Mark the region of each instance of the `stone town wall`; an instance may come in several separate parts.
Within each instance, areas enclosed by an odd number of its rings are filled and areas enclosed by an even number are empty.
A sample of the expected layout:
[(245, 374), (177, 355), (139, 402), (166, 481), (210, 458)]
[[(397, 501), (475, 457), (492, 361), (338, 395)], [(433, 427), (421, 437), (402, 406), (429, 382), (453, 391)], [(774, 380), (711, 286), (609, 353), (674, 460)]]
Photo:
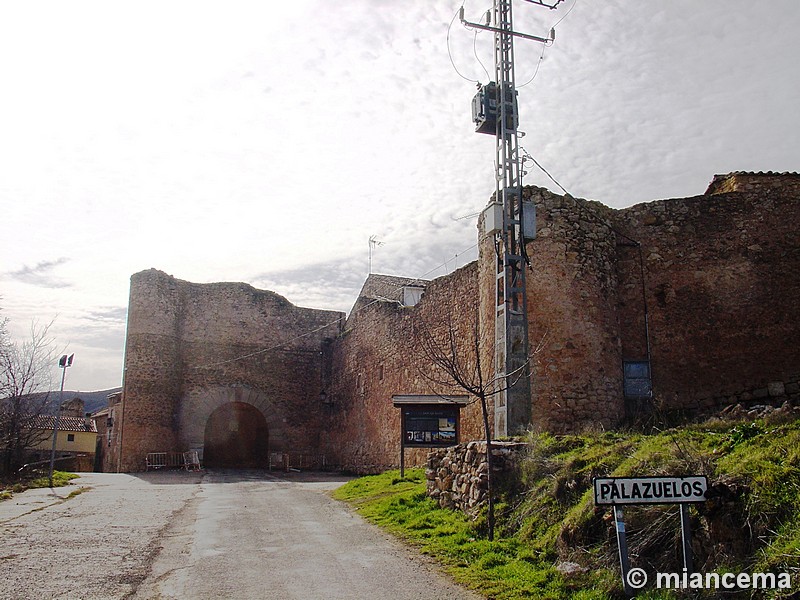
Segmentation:
[[(435, 499), (442, 508), (461, 510), (466, 513), (472, 513), (486, 502), (488, 487), (488, 465), (485, 441), (473, 441), (453, 447), (435, 450), (429, 454), (426, 470), (427, 488), (427, 495)], [(512, 442), (492, 442), (492, 452), (495, 495), (509, 490), (509, 486), (519, 481), (518, 474), (521, 458), (527, 448), (527, 444)]]
[[(540, 188), (526, 187), (522, 194), (537, 205), (538, 236), (526, 245), (531, 264), (527, 272), (530, 347), (532, 354), (532, 427), (558, 432), (577, 431), (585, 427), (611, 428), (645, 408), (640, 401), (623, 402), (623, 360), (646, 360), (649, 346), (655, 402), (661, 409), (703, 411), (738, 402), (768, 401), (775, 403), (800, 400), (800, 348), (797, 344), (800, 304), (793, 300), (800, 294), (800, 237), (795, 224), (800, 221), (800, 175), (735, 174), (716, 178), (711, 187), (713, 193), (692, 198), (661, 200), (616, 211), (596, 202), (557, 195)], [(479, 281), (481, 300), (481, 329), (490, 340), (494, 327), (493, 319), (495, 250), (492, 238), (480, 240)]]
[[(746, 190), (640, 204), (615, 213), (617, 228), (641, 244), (641, 261), (644, 271), (644, 294), (648, 309), (655, 401), (663, 408), (702, 411), (737, 402), (798, 400), (800, 389), (800, 346), (796, 343), (800, 321), (800, 304), (795, 300), (800, 292), (800, 205), (798, 177), (785, 177), (786, 188), (779, 185), (782, 178), (766, 177), (762, 188), (755, 185), (753, 175), (741, 175), (715, 181), (720, 188)], [(643, 305), (639, 249), (627, 248), (617, 264), (621, 280), (628, 282), (620, 291), (621, 338), (625, 357), (642, 356)]]
[[(380, 471), (398, 466), (400, 457), (400, 410), (392, 405), (392, 396), (412, 394), (466, 394), (462, 389), (432, 383), (429, 378), (443, 378), (425, 359), (420, 347), (424, 335), (440, 336), (446, 334), (452, 322), (461, 356), (468, 362), (473, 360), (474, 352), (477, 279), (477, 266), (474, 262), (447, 276), (428, 282), (422, 299), (416, 306), (402, 306), (397, 302), (360, 297), (348, 320), (346, 330), (334, 343), (332, 350), (333, 362), (329, 412), (330, 426), (324, 434), (323, 448), (326, 455), (334, 456), (339, 465), (348, 470), (363, 473)], [(482, 436), (481, 411), (475, 402), (461, 410), (461, 439), (475, 439)], [(425, 449), (406, 449), (406, 466), (423, 465), (427, 454)]]
[(132, 275), (129, 310), (123, 397), (125, 415), (121, 446), (123, 471), (144, 470), (144, 457), (148, 452), (202, 449), (205, 428), (212, 411), (227, 403), (242, 402), (256, 407), (266, 418), (271, 451), (318, 451), (323, 412), (319, 402), (323, 374), (322, 348), (324, 340), (338, 336), (344, 313), (298, 308), (279, 295), (239, 283), (192, 284), (153, 269)]
[[(649, 202), (621, 210), (528, 186), (522, 194), (537, 205), (538, 237), (527, 245), (529, 326), (532, 357), (532, 427), (558, 432), (578, 431), (586, 427), (613, 428), (641, 407), (623, 400), (623, 361), (652, 358), (654, 401), (664, 409), (711, 410), (730, 403), (800, 401), (800, 302), (800, 197), (800, 175), (739, 173), (715, 177), (705, 196)], [(461, 393), (458, 389), (429, 381), (437, 375), (420, 350), (428, 328), (439, 339), (453, 327), (460, 355), (473, 360), (477, 352), (486, 377), (492, 375), (496, 255), (493, 239), (482, 237), (478, 262), (426, 284), (425, 295), (415, 307), (403, 306), (390, 295), (366, 293), (377, 276), (370, 276), (344, 327), (342, 313), (297, 308), (278, 295), (241, 284), (189, 284), (153, 270), (132, 276), (123, 401), (125, 420), (120, 435), (121, 470), (140, 470), (148, 450), (184, 450), (202, 443), (204, 426), (213, 410), (231, 401), (254, 405), (267, 418), (272, 447), (322, 452), (330, 461), (357, 472), (374, 472), (399, 465), (400, 411), (392, 406), (392, 395)], [(475, 402), (462, 411), (462, 440), (483, 439), (480, 407)], [(407, 465), (424, 464), (426, 450), (407, 453)], [(319, 402), (324, 389), (328, 402)]]
[(108, 403), (107, 408), (100, 412), (96, 421), (96, 425), (98, 433), (98, 446), (100, 450), (101, 461), (98, 465), (102, 472), (114, 472), (118, 470), (120, 455), (121, 434), (124, 421), (122, 397), (122, 390), (108, 395)]

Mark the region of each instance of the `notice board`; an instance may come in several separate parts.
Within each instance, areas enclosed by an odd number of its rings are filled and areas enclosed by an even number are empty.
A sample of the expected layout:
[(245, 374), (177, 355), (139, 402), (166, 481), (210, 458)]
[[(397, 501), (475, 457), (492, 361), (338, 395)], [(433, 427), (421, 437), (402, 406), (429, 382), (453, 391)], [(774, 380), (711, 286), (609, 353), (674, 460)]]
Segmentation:
[(407, 447), (446, 447), (458, 444), (459, 436), (459, 405), (407, 405), (402, 407), (402, 425), (403, 445)]

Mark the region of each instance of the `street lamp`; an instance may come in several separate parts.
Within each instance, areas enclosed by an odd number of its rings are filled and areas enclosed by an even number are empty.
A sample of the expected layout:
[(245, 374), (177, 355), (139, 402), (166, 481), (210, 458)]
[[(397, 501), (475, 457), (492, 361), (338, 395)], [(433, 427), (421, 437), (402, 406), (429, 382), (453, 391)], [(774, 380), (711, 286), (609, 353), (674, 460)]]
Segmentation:
[(59, 367), (62, 368), (62, 374), (57, 414), (54, 419), (51, 452), (48, 477), (49, 481), (49, 486), (53, 488), (53, 476), (55, 457), (58, 427), (62, 405), (66, 369), (72, 365), (74, 357), (74, 353), (70, 355), (62, 355), (59, 361)]

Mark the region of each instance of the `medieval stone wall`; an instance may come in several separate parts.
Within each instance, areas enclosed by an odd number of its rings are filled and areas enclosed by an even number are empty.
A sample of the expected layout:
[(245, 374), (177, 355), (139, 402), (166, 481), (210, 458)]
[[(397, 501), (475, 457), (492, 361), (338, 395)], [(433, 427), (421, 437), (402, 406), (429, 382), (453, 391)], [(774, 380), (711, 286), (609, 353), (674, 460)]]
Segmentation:
[[(538, 236), (528, 244), (527, 296), (531, 353), (532, 427), (557, 432), (614, 427), (642, 408), (709, 410), (731, 403), (800, 401), (800, 349), (798, 345), (800, 278), (800, 175), (738, 173), (716, 177), (704, 196), (651, 202), (620, 210), (529, 186), (522, 193), (537, 206)], [(493, 377), (496, 252), (493, 236), (481, 237), (479, 261), (431, 282), (371, 275), (345, 323), (343, 313), (298, 308), (280, 296), (241, 284), (190, 284), (152, 269), (132, 276), (123, 399), (116, 410), (126, 417), (113, 434), (120, 437), (121, 470), (141, 470), (146, 452), (201, 448), (207, 423), (216, 409), (236, 403), (254, 407), (265, 417), (271, 449), (325, 454), (328, 462), (357, 472), (374, 472), (399, 465), (400, 411), (392, 405), (392, 395), (461, 394), (425, 356), (425, 340), (445, 341), (450, 333), (465, 365), (479, 358), (485, 380)], [(623, 362), (649, 358), (652, 364), (653, 402), (624, 401)], [(480, 406), (474, 401), (462, 411), (462, 442), (484, 438)], [(425, 285), (423, 299), (414, 306), (404, 305), (402, 287)], [(408, 465), (424, 464), (426, 450), (407, 451)]]
[(756, 185), (758, 177), (747, 175), (715, 180), (721, 189), (744, 189), (683, 199), (662, 200), (638, 205), (616, 212), (617, 228), (641, 244), (641, 266), (638, 250), (628, 247), (626, 257), (618, 260), (620, 278), (630, 283), (620, 291), (621, 338), (626, 358), (642, 356), (643, 307), (641, 267), (644, 271), (644, 294), (648, 309), (655, 401), (664, 408), (696, 411), (741, 401), (798, 399), (798, 380), (800, 376), (800, 349), (797, 344), (800, 304), (793, 300), (800, 292), (800, 237), (796, 225), (800, 220), (798, 177), (787, 177), (783, 188), (780, 177), (765, 177), (761, 188)]
[(730, 192), (754, 192), (760, 194), (769, 190), (785, 196), (792, 196), (796, 198), (800, 195), (800, 173), (790, 173), (760, 172), (756, 173), (748, 172), (734, 172), (729, 174), (715, 175), (705, 193), (707, 195)]
[[(530, 263), (527, 273), (530, 347), (532, 355), (532, 427), (554, 431), (577, 431), (585, 427), (613, 428), (625, 418), (656, 405), (664, 409), (707, 410), (737, 402), (799, 400), (800, 354), (797, 344), (800, 305), (793, 300), (800, 290), (800, 238), (795, 225), (800, 220), (800, 177), (793, 174), (736, 174), (715, 177), (711, 195), (656, 201), (617, 211), (598, 203), (555, 194), (540, 188), (524, 188), (523, 196), (537, 205), (538, 236), (526, 245)], [(482, 239), (480, 260), (481, 330), (493, 330), (496, 250), (492, 239)], [(623, 401), (623, 361), (646, 360), (650, 351), (654, 402)]]
[[(387, 298), (388, 294), (370, 294), (371, 280), (369, 278), (348, 320), (346, 329), (333, 346), (333, 377), (330, 390), (330, 426), (324, 446), (326, 455), (335, 456), (341, 467), (358, 472), (378, 472), (398, 465), (400, 458), (400, 410), (392, 405), (393, 395), (466, 394), (457, 387), (434, 383), (431, 379), (444, 379), (443, 374), (426, 361), (421, 345), (426, 336), (439, 341), (453, 329), (464, 364), (474, 364), (474, 353), (477, 282), (477, 265), (472, 263), (448, 276), (427, 282), (422, 300), (416, 306), (402, 306), (400, 302)], [(461, 410), (461, 433), (463, 439), (475, 439), (482, 436), (481, 411), (475, 402)], [(410, 466), (425, 464), (427, 450), (407, 449), (406, 464)], [(405, 282), (398, 278), (397, 286)]]
[(157, 451), (182, 451), (193, 448), (202, 450), (206, 426), (213, 411), (226, 404), (237, 402), (254, 406), (264, 415), (269, 431), (270, 451), (317, 451), (322, 412), (319, 400), (323, 373), (322, 348), (324, 340), (338, 336), (345, 314), (296, 307), (279, 295), (239, 283), (192, 284), (151, 269), (134, 275), (131, 280), (123, 396), (125, 419), (121, 446), (123, 471), (143, 470), (145, 454)]
[(122, 390), (108, 395), (107, 399), (108, 403), (106, 408), (96, 413), (95, 423), (98, 434), (98, 444), (97, 442), (99, 461), (97, 457), (95, 463), (98, 469), (103, 472), (114, 472), (119, 469), (121, 434), (124, 421), (122, 397)]

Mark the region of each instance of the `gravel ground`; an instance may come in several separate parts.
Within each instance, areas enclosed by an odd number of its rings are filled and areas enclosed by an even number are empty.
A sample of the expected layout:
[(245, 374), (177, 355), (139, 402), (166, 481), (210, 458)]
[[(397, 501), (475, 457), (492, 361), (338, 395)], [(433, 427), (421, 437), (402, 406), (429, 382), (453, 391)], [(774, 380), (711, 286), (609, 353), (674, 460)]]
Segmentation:
[[(150, 565), (159, 548), (157, 541), (174, 513), (181, 510), (199, 489), (200, 474), (172, 472), (134, 475), (116, 474), (84, 474), (71, 486), (49, 490), (30, 490), (0, 503), (0, 598), (20, 600), (50, 598), (75, 599), (124, 598), (132, 594), (150, 572)], [(81, 489), (83, 493), (68, 497)]]
[[(347, 479), (329, 475), (293, 474), (279, 478), (263, 472), (216, 472), (207, 473), (161, 472), (134, 475), (114, 474), (85, 474), (70, 487), (53, 490), (32, 490), (0, 503), (0, 599), (56, 598), (63, 599), (131, 598), (142, 599), (267, 598), (283, 600), (347, 599), (394, 600), (476, 600), (481, 598), (457, 586), (439, 572), (432, 563), (364, 521), (344, 504), (332, 500), (328, 493)], [(83, 488), (87, 490), (70, 498), (69, 493)]]

